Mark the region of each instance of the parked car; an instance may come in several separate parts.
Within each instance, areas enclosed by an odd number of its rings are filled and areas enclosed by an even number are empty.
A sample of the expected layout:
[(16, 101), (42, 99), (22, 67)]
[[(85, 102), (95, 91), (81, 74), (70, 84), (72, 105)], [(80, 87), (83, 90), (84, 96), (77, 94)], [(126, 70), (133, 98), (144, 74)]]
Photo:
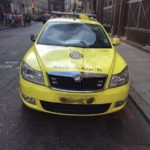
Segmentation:
[(30, 39), (34, 42), (32, 46), (25, 55), (21, 63), (20, 72), (20, 95), (22, 100), (25, 105), (33, 109), (49, 113), (63, 115), (90, 116), (109, 114), (121, 110), (126, 104), (129, 91), (129, 76), (127, 63), (125, 61), (117, 52), (114, 46), (119, 45), (121, 41), (117, 38), (111, 39), (103, 27), (98, 21), (90, 19), (88, 16), (82, 14), (72, 18), (62, 18), (56, 17), (49, 20), (44, 26), (36, 39), (33, 34)]
[(44, 21), (41, 19), (43, 19), (43, 15), (39, 15), (39, 16), (34, 18), (34, 21), (40, 22)]
[(50, 19), (51, 15), (49, 14), (43, 14), (42, 19), (43, 25), (45, 23)]

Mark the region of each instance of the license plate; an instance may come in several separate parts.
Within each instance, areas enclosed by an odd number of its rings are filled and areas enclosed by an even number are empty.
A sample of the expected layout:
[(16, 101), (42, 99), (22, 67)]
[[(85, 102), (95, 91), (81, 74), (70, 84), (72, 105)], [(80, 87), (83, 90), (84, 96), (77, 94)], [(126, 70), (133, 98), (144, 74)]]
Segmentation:
[(84, 99), (74, 99), (64, 98), (60, 98), (60, 102), (68, 104), (90, 104), (94, 103), (95, 99), (94, 98)]

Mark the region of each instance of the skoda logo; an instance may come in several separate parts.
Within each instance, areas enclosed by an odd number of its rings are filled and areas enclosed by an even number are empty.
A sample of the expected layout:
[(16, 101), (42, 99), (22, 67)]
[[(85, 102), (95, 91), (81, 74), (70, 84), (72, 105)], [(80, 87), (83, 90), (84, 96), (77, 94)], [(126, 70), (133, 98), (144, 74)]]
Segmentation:
[(77, 82), (81, 82), (82, 78), (80, 75), (76, 75), (75, 77), (74, 75), (74, 81)]
[(82, 59), (83, 57), (83, 56), (80, 52), (76, 51), (74, 51), (70, 53), (70, 57), (73, 59)]

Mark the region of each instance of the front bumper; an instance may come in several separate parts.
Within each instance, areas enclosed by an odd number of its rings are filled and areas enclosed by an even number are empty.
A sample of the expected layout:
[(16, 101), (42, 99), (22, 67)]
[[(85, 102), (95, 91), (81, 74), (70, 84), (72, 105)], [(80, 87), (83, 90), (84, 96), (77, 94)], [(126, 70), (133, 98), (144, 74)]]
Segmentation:
[[(58, 91), (51, 89), (48, 87), (32, 83), (25, 80), (20, 76), (20, 96), (24, 104), (29, 107), (36, 110), (49, 113), (63, 115), (87, 116), (91, 116), (107, 114), (115, 112), (120, 110), (125, 106), (129, 91), (129, 84), (127, 84), (123, 86), (104, 90), (105, 91), (89, 93), (84, 93), (78, 92), (80, 93), (74, 93)], [(75, 100), (82, 100), (80, 99), (87, 100), (92, 98), (94, 98), (94, 102), (91, 104), (80, 104)], [(75, 102), (72, 104), (65, 104), (59, 100), (62, 98), (64, 98), (73, 100)], [(26, 101), (23, 95), (33, 98), (36, 104), (32, 104)], [(74, 111), (71, 112), (65, 111), (69, 108), (73, 110), (78, 110), (77, 113)], [(122, 101), (124, 102), (121, 105), (116, 107), (116, 103)], [(103, 111), (97, 111), (97, 109), (100, 105)], [(87, 107), (90, 111), (90, 107), (92, 111), (93, 107), (94, 109), (93, 113), (91, 110), (88, 114), (88, 112)], [(51, 108), (46, 106), (45, 104), (52, 106)], [(59, 107), (62, 111), (58, 111)], [(57, 107), (58, 109), (54, 109), (52, 108)], [(107, 109), (106, 106), (110, 105)], [(84, 112), (79, 110), (85, 110)], [(106, 109), (104, 109), (105, 106)]]

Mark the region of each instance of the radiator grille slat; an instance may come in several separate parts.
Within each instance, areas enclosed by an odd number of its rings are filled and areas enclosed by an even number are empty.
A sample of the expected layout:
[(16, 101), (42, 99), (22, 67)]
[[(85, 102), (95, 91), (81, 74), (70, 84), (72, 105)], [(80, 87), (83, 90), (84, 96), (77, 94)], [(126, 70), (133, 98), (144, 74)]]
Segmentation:
[(76, 91), (98, 91), (104, 89), (104, 87), (107, 77), (82, 77), (82, 80), (80, 82), (76, 82), (74, 79), (74, 77), (63, 76), (59, 75), (48, 74), (48, 77), (51, 88), (57, 89), (59, 90)]

